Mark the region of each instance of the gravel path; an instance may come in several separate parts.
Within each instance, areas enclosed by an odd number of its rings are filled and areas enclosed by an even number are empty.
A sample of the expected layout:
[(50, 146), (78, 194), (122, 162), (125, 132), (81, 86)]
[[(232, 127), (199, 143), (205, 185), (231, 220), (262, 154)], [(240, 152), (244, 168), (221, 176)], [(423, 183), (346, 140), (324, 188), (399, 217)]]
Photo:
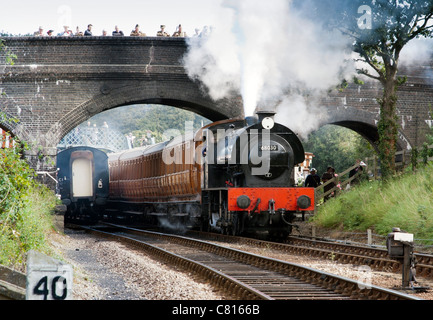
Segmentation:
[(215, 290), (210, 285), (195, 279), (190, 275), (172, 268), (152, 259), (144, 253), (130, 248), (116, 242), (103, 240), (97, 237), (80, 232), (66, 230), (64, 235), (54, 233), (51, 237), (51, 242), (56, 251), (69, 263), (74, 266), (74, 275), (73, 294), (75, 300), (142, 300), (146, 299), (153, 300), (219, 300), (226, 298)]
[[(173, 268), (153, 259), (142, 252), (112, 241), (105, 240), (79, 231), (73, 231), (66, 229), (65, 234), (53, 233), (51, 237), (52, 246), (64, 259), (74, 267), (74, 299), (79, 300), (220, 300), (229, 299), (208, 284), (183, 271)], [(331, 260), (325, 260), (281, 253), (277, 251), (264, 248), (260, 249), (252, 249), (247, 246), (225, 244), (244, 250), (282, 260), (307, 266), (353, 279), (388, 288), (401, 285), (401, 275), (388, 272), (369, 270), (358, 266), (338, 263)], [(433, 300), (433, 292), (416, 294), (423, 299)], [(422, 285), (428, 285), (433, 288), (433, 280), (419, 279)]]

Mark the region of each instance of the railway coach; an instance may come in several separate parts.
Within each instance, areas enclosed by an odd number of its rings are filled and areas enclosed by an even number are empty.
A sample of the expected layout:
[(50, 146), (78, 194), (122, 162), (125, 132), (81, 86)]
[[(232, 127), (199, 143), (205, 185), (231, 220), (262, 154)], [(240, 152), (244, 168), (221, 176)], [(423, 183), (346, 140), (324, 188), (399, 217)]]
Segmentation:
[(65, 222), (82, 222), (96, 221), (100, 218), (107, 202), (109, 191), (109, 185), (108, 158), (106, 153), (100, 150), (86, 146), (79, 146), (66, 149), (57, 154), (57, 192), (60, 196), (62, 202), (66, 207), (65, 218)]

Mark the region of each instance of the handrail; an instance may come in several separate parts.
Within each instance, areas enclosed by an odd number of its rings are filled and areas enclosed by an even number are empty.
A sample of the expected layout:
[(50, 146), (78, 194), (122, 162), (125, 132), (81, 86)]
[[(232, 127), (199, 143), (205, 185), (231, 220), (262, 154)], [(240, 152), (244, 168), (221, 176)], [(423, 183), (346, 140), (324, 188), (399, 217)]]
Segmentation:
[[(402, 150), (395, 153), (396, 159), (395, 165), (398, 170), (402, 170), (412, 162), (412, 150)], [(378, 179), (379, 174), (380, 166), (377, 155), (365, 158), (364, 162), (371, 168), (373, 175), (374, 180)], [(422, 156), (418, 156), (416, 163), (420, 163), (426, 161), (433, 161), (433, 156), (424, 158)], [(433, 144), (421, 148), (423, 149), (425, 148), (428, 150), (433, 150)]]
[[(338, 174), (333, 178), (329, 180), (325, 183), (315, 188), (315, 201), (316, 207), (320, 200), (333, 193), (334, 192), (336, 196), (340, 190), (344, 190), (346, 185), (350, 183), (359, 176), (362, 172), (358, 172), (354, 175), (346, 180), (342, 180), (341, 177), (348, 173), (359, 165), (356, 164), (343, 172)], [(411, 160), (411, 151), (406, 150), (402, 150), (395, 153), (396, 158), (400, 161), (395, 161), (396, 167), (404, 168)], [(368, 166), (364, 169), (371, 168), (373, 175), (373, 179), (377, 179), (378, 174), (380, 167), (378, 163), (378, 158), (376, 155), (372, 157), (367, 157), (364, 161)], [(326, 192), (320, 193), (324, 188), (326, 186), (334, 182), (336, 186)], [(427, 146), (428, 151), (429, 150), (433, 149), (433, 144)], [(433, 157), (427, 157), (427, 161), (433, 161)], [(417, 163), (424, 161), (422, 158), (418, 158)], [(402, 159), (398, 159), (399, 155)], [(372, 160), (374, 163), (370, 164)]]
[[(316, 207), (319, 202), (322, 199), (333, 193), (338, 194), (338, 191), (340, 191), (340, 188), (344, 190), (344, 187), (358, 177), (361, 173), (361, 171), (357, 172), (356, 174), (351, 177), (344, 180), (340, 179), (345, 175), (347, 174), (351, 171), (359, 166), (360, 165), (356, 164), (341, 173), (337, 173), (335, 177), (315, 188), (315, 201)], [(333, 182), (335, 183), (335, 186), (329, 190), (320, 194), (320, 191)]]

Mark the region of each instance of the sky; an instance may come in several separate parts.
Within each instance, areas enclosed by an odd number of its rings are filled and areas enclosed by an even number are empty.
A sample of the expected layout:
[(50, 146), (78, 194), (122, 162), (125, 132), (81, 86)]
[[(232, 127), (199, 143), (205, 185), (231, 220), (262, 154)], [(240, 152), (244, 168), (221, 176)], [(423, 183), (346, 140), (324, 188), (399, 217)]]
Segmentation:
[(0, 31), (16, 34), (24, 34), (36, 32), (41, 25), (46, 33), (49, 29), (55, 30), (54, 34), (63, 31), (63, 25), (67, 24), (73, 32), (78, 25), (81, 31), (85, 30), (88, 24), (93, 24), (93, 35), (101, 35), (104, 28), (111, 34), (116, 24), (127, 36), (133, 30), (136, 24), (140, 24), (140, 30), (150, 36), (155, 36), (161, 24), (166, 25), (166, 31), (172, 35), (180, 23), (187, 35), (192, 36), (195, 28), (201, 29), (206, 25), (212, 25), (215, 20), (215, 12), (221, 0), (72, 0), (46, 0), (40, 1), (30, 0), (12, 1), (2, 1), (0, 8)]

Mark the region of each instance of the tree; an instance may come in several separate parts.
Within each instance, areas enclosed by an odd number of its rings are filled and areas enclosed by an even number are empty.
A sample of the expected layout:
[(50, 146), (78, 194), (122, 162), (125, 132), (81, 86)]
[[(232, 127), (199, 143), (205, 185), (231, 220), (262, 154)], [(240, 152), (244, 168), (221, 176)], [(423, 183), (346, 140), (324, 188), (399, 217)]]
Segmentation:
[(433, 0), (333, 0), (317, 0), (316, 5), (316, 14), (323, 16), (323, 12), (329, 12), (329, 16), (325, 17), (328, 26), (339, 29), (343, 34), (350, 36), (353, 40), (353, 51), (359, 55), (358, 62), (362, 62), (363, 66), (357, 69), (358, 73), (380, 82), (383, 87), (383, 96), (377, 100), (380, 106), (380, 118), (378, 123), (379, 139), (378, 147), (383, 179), (390, 177), (395, 172), (395, 157), (398, 129), (396, 108), (398, 87), (406, 81), (406, 77), (398, 74), (399, 59), (401, 51), (408, 42), (416, 38), (433, 36)]
[(325, 172), (327, 167), (331, 166), (335, 168), (337, 173), (342, 172), (354, 165), (357, 159), (364, 159), (373, 155), (373, 149), (368, 141), (352, 130), (342, 127), (334, 125), (327, 125), (312, 133), (308, 136), (308, 141), (303, 142), (305, 151), (314, 153), (313, 163), (312, 166), (317, 169), (319, 174)]

